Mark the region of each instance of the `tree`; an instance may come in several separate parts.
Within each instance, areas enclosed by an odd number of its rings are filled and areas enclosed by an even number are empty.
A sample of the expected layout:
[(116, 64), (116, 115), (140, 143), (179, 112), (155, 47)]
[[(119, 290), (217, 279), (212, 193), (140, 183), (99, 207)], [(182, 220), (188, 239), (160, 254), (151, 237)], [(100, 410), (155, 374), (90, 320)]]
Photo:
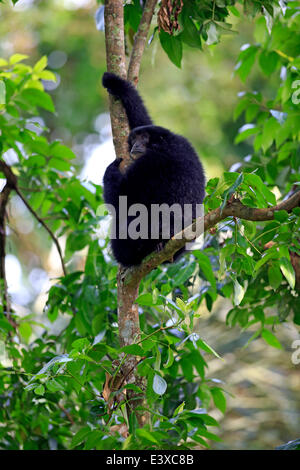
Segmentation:
[[(205, 301), (209, 311), (219, 296), (232, 299), (233, 306), (227, 317), (229, 325), (240, 324), (244, 329), (256, 327), (251, 340), (261, 336), (270, 346), (281, 347), (272, 330), (292, 313), (295, 324), (299, 324), (299, 233), (300, 193), (297, 189), (300, 171), (299, 146), (299, 16), (294, 5), (285, 6), (272, 1), (248, 2), (243, 3), (245, 14), (262, 14), (257, 21), (257, 43), (243, 48), (238, 59), (236, 70), (242, 80), (246, 80), (256, 60), (266, 77), (286, 73), (276, 97), (266, 99), (256, 92), (247, 92), (241, 98), (234, 113), (237, 120), (244, 113), (246, 121), (236, 138), (236, 145), (255, 136), (253, 151), (238, 168), (208, 182), (205, 204), (204, 229), (207, 234), (204, 249), (164, 270), (159, 266), (187, 241), (173, 238), (160, 253), (150, 255), (139, 267), (125, 270), (107, 262), (97, 240), (92, 238), (92, 231), (102, 217), (95, 217), (101, 198), (101, 188), (95, 187), (93, 193), (81, 185), (70, 163), (74, 153), (58, 141), (50, 142), (36, 130), (28, 129), (28, 115), (37, 113), (38, 106), (53, 113), (53, 104), (40, 81), (55, 79), (46, 68), (47, 61), (44, 56), (33, 68), (22, 63), (26, 57), (17, 54), (1, 62), (0, 88), (2, 105), (1, 134), (2, 154), (13, 148), (18, 156), (17, 164), (10, 165), (1, 159), (1, 170), (7, 181), (1, 195), (1, 274), (3, 290), (1, 323), (9, 367), (3, 369), (2, 390), (14, 389), (11, 407), (16, 408), (22, 403), (31, 418), (32, 438), (23, 420), (16, 425), (10, 410), (2, 412), (9, 431), (8, 438), (3, 437), (3, 448), (46, 448), (54, 438), (58, 448), (71, 447), (89, 449), (186, 448), (219, 438), (206, 428), (218, 424), (204, 409), (211, 401), (224, 414), (226, 402), (223, 388), (206, 379), (206, 354), (218, 355), (195, 331), (199, 305)], [(13, 314), (7, 292), (4, 260), (6, 252), (5, 212), (11, 193), (16, 193), (47, 232), (58, 250), (64, 275), (50, 290), (47, 305), (49, 319), (54, 322), (60, 312), (71, 314), (71, 320), (58, 339), (46, 333), (26, 347), (20, 347), (14, 340), (17, 331), (23, 341), (31, 335), (31, 317), (20, 319)], [(162, 0), (156, 11), (157, 25), (153, 32), (172, 62), (180, 68), (185, 45), (202, 50), (204, 42), (209, 46), (217, 43), (222, 35), (233, 32), (228, 14), (239, 16), (240, 10), (234, 2), (167, 2)], [(141, 60), (157, 1), (146, 0), (144, 8), (136, 0), (125, 6), (118, 0), (105, 3), (105, 27), (107, 68), (137, 84)], [(119, 102), (111, 100), (110, 109), (116, 154), (126, 159), (128, 126)], [(87, 246), (88, 250), (84, 269), (67, 270), (65, 260), (74, 260), (75, 253)], [(126, 71), (124, 31), (129, 39), (134, 36), (128, 70)], [(116, 338), (116, 274), (118, 282), (118, 321), (119, 345)], [(64, 234), (68, 237), (63, 258), (58, 238)], [(198, 278), (205, 282), (195, 296), (191, 287)], [(220, 243), (218, 236), (225, 228), (233, 235)], [(63, 420), (64, 424), (57, 435), (55, 426), (49, 432), (49, 425)], [(147, 317), (148, 311), (158, 324), (153, 327)], [(31, 408), (31, 393), (36, 395), (36, 408)], [(51, 412), (49, 418), (41, 411), (46, 405)], [(45, 214), (51, 217), (49, 225), (44, 222)], [(32, 371), (32, 361), (38, 357), (38, 363)], [(72, 434), (66, 422), (78, 431)], [(277, 202), (274, 193), (275, 186), (280, 197)], [(130, 322), (131, 335), (127, 335)], [(58, 353), (54, 341), (59, 344)]]

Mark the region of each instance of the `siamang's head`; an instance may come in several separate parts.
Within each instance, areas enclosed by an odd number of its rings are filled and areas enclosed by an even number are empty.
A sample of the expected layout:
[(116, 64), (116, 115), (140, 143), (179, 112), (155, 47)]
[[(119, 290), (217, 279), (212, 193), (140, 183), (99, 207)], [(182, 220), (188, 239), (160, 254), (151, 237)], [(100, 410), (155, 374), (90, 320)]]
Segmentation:
[(163, 147), (167, 144), (167, 139), (170, 135), (170, 131), (161, 127), (152, 125), (138, 127), (132, 130), (129, 136), (128, 141), (129, 146), (130, 156), (132, 160), (136, 160), (145, 154), (147, 150), (157, 151), (157, 152), (161, 151)]

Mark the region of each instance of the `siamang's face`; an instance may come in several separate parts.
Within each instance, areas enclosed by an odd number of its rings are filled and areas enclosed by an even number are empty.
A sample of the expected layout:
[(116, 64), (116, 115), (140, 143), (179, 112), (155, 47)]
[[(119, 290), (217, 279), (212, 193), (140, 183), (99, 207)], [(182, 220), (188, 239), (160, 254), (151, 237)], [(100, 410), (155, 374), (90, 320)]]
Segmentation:
[(144, 155), (147, 149), (147, 145), (149, 144), (149, 134), (146, 132), (141, 132), (143, 133), (138, 133), (131, 136), (129, 143), (130, 149), (130, 157), (132, 160), (136, 160), (142, 156), (143, 155)]

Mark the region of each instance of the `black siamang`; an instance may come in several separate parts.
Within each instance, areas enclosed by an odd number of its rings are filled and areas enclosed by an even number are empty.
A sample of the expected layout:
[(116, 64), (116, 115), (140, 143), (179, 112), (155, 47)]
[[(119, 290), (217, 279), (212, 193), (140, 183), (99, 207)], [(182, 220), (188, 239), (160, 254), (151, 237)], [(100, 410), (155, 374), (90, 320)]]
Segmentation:
[[(141, 98), (133, 85), (129, 82), (111, 73), (106, 72), (103, 76), (102, 83), (111, 95), (120, 99), (125, 109), (131, 131), (128, 140), (130, 155), (132, 162), (123, 175), (119, 168), (122, 159), (118, 158), (107, 167), (104, 177), (104, 198), (106, 203), (111, 205), (115, 208), (114, 227), (117, 236), (111, 239), (112, 252), (117, 261), (125, 267), (140, 264), (143, 258), (157, 249), (161, 249), (168, 239), (176, 233), (177, 225), (175, 212), (170, 211), (170, 232), (167, 239), (162, 229), (162, 220), (160, 215), (159, 220), (155, 217), (155, 223), (159, 226), (153, 229), (154, 215), (151, 216), (151, 208), (155, 204), (161, 206), (162, 204), (171, 206), (177, 203), (181, 209), (185, 204), (189, 204), (192, 209), (192, 218), (196, 218), (196, 205), (203, 202), (205, 191), (205, 178), (203, 168), (198, 156), (189, 142), (183, 137), (175, 134), (164, 128), (153, 125)], [(142, 204), (148, 209), (147, 228), (136, 225), (136, 232), (143, 234), (141, 238), (128, 234), (127, 230), (131, 223), (137, 223), (137, 216), (126, 212), (119, 205), (119, 196), (127, 196), (127, 208), (135, 204)], [(187, 223), (183, 216), (179, 215), (181, 225), (179, 230), (190, 224), (191, 220)], [(126, 237), (120, 234), (121, 226), (125, 227)], [(176, 253), (175, 260), (184, 249), (181, 249)]]

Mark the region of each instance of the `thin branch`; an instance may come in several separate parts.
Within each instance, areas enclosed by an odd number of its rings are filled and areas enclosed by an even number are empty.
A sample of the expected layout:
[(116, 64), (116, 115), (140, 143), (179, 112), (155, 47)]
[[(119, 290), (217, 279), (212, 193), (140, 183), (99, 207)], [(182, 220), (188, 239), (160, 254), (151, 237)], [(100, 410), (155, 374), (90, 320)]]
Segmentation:
[(123, 273), (123, 280), (124, 286), (133, 288), (138, 285), (141, 279), (160, 264), (165, 261), (171, 259), (176, 252), (185, 245), (186, 242), (190, 242), (216, 225), (216, 224), (230, 216), (246, 220), (257, 221), (263, 221), (274, 220), (274, 211), (285, 210), (289, 212), (293, 209), (300, 206), (300, 190), (289, 198), (275, 206), (261, 209), (253, 208), (243, 205), (239, 199), (230, 199), (223, 210), (220, 207), (210, 212), (203, 217), (195, 220), (193, 224), (187, 227), (179, 233), (173, 236), (171, 240), (167, 242), (164, 248), (159, 253), (155, 252), (146, 257), (139, 266), (126, 269)]
[(2, 282), (1, 291), (3, 310), (4, 314), (9, 322), (13, 328), (17, 328), (17, 324), (11, 316), (11, 309), (6, 276), (5, 262), (6, 252), (6, 207), (8, 203), (10, 193), (12, 189), (8, 181), (2, 191), (0, 195), (0, 278)]
[(138, 30), (135, 36), (134, 43), (131, 53), (127, 76), (128, 80), (132, 82), (136, 85), (138, 81), (140, 65), (144, 50), (147, 38), (155, 8), (155, 7), (159, 0), (146, 0)]
[(49, 234), (55, 245), (57, 249), (60, 259), (64, 275), (68, 274), (67, 273), (65, 266), (61, 249), (59, 243), (57, 239), (51, 230), (46, 224), (38, 215), (30, 205), (20, 191), (17, 185), (17, 179), (11, 169), (9, 165), (8, 165), (2, 160), (0, 160), (0, 169), (4, 174), (6, 178), (8, 187), (15, 190), (15, 191), (21, 199), (27, 208), (38, 222), (42, 225)]
[(57, 405), (59, 408), (65, 415), (68, 420), (71, 424), (72, 425), (76, 424), (75, 423), (75, 422), (72, 416), (66, 408), (59, 402), (58, 401)]
[(30, 205), (17, 187), (14, 188), (14, 189), (25, 205), (30, 212), (49, 234), (56, 247), (60, 258), (62, 268), (64, 276), (68, 275), (67, 274), (66, 268), (64, 262), (62, 253), (61, 248), (57, 239), (51, 230), (45, 222), (38, 215)]

